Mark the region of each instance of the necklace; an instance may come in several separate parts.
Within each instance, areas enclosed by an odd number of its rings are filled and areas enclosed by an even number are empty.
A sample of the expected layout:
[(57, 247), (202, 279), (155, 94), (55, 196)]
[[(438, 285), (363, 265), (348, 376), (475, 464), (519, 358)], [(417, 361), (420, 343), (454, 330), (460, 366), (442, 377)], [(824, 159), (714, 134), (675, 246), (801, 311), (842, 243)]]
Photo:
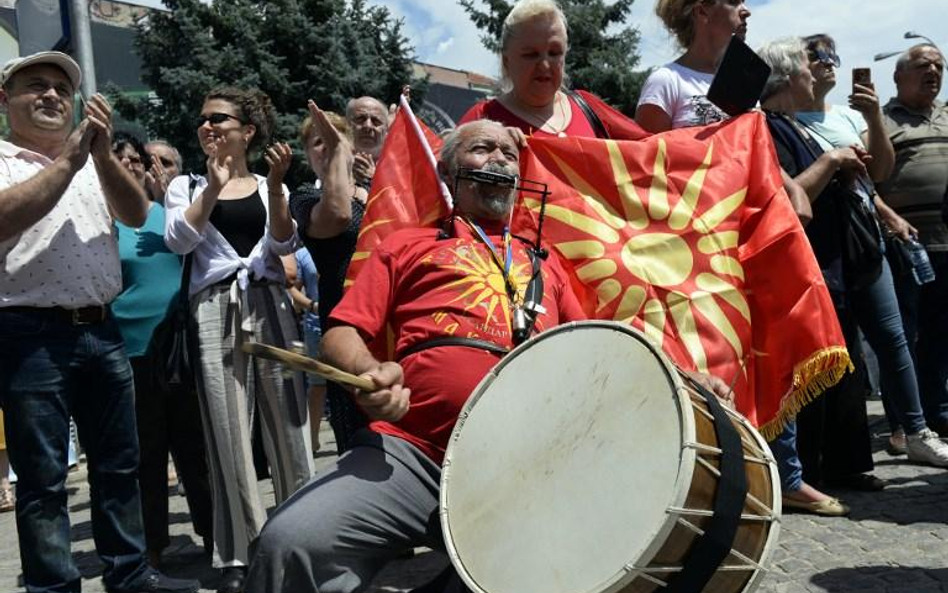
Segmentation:
[(565, 129), (567, 128), (570, 122), (566, 120), (566, 114), (565, 109), (562, 105), (561, 96), (558, 91), (554, 98), (553, 114), (550, 119), (557, 118), (558, 112), (562, 126), (558, 129), (551, 125), (549, 120), (543, 120), (528, 110), (524, 109), (518, 109), (518, 114), (525, 116), (537, 129), (559, 137), (566, 137)]

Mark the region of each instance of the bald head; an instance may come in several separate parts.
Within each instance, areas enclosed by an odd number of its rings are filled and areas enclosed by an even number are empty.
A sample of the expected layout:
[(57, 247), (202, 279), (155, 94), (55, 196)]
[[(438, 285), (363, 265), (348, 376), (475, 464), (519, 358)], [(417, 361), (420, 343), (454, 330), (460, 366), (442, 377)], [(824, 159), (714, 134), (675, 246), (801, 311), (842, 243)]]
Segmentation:
[(378, 157), (389, 127), (389, 119), (388, 110), (382, 102), (373, 97), (363, 96), (349, 101), (346, 108), (346, 119), (352, 132), (354, 148), (356, 152), (365, 152), (374, 158)]
[(894, 77), (899, 101), (911, 108), (918, 109), (930, 109), (940, 91), (944, 72), (944, 57), (938, 48), (929, 44), (920, 44), (911, 48), (901, 55), (897, 62)]

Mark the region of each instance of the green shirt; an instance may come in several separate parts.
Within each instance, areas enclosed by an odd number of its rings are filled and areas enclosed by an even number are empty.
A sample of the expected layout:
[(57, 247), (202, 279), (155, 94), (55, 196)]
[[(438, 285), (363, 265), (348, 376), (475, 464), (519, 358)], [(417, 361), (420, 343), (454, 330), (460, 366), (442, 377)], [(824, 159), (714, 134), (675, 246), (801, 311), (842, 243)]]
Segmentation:
[(179, 256), (171, 252), (164, 243), (165, 209), (155, 202), (150, 208), (146, 222), (140, 229), (133, 229), (116, 221), (123, 282), (123, 290), (112, 304), (112, 310), (124, 339), (129, 357), (143, 356), (146, 352), (154, 329), (167, 313), (170, 304), (177, 295), (181, 279), (181, 262)]

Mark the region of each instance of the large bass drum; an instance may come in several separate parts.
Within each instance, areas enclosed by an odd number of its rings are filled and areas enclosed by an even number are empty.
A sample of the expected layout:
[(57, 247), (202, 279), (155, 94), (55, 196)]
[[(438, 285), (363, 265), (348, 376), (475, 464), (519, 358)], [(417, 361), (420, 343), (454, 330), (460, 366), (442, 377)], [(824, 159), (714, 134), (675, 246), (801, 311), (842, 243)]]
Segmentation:
[(460, 415), (445, 456), (441, 485), (441, 522), (451, 562), (474, 593), (645, 593), (653, 591), (691, 593), (748, 593), (757, 587), (776, 541), (780, 511), (779, 477), (766, 442), (741, 415), (709, 402), (648, 339), (628, 325), (609, 322), (584, 322), (555, 327), (515, 349), (480, 383)]

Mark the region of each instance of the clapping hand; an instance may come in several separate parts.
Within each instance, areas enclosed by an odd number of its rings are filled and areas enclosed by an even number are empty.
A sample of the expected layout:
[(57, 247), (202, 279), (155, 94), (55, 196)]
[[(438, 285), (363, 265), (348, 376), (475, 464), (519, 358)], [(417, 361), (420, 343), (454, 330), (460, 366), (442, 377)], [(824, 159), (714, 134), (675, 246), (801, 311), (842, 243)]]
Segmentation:
[(269, 168), (269, 172), (267, 178), (268, 187), (272, 190), (280, 188), (292, 161), (292, 150), (288, 144), (280, 142), (267, 147), (264, 154), (264, 158)]
[(96, 132), (94, 127), (90, 125), (89, 121), (83, 120), (75, 130), (69, 136), (60, 157), (68, 160), (73, 170), (77, 171), (84, 166), (89, 155), (91, 143)]
[(221, 145), (225, 142), (225, 138), (216, 138), (207, 148), (208, 157), (206, 162), (207, 168), (208, 187), (218, 192), (233, 178), (237, 175), (235, 162), (232, 156), (225, 156), (220, 149)]
[(94, 131), (90, 146), (90, 150), (93, 157), (98, 159), (111, 157), (112, 125), (112, 109), (108, 102), (103, 95), (96, 93), (86, 102), (84, 112), (89, 128)]
[(166, 194), (169, 181), (169, 174), (162, 164), (159, 158), (155, 155), (149, 155), (151, 166), (145, 175), (145, 181), (146, 187), (152, 199), (159, 200)]
[(375, 172), (375, 163), (373, 158), (369, 153), (359, 152), (354, 154), (354, 159), (352, 169), (356, 182), (362, 184), (369, 183), (374, 176)]

